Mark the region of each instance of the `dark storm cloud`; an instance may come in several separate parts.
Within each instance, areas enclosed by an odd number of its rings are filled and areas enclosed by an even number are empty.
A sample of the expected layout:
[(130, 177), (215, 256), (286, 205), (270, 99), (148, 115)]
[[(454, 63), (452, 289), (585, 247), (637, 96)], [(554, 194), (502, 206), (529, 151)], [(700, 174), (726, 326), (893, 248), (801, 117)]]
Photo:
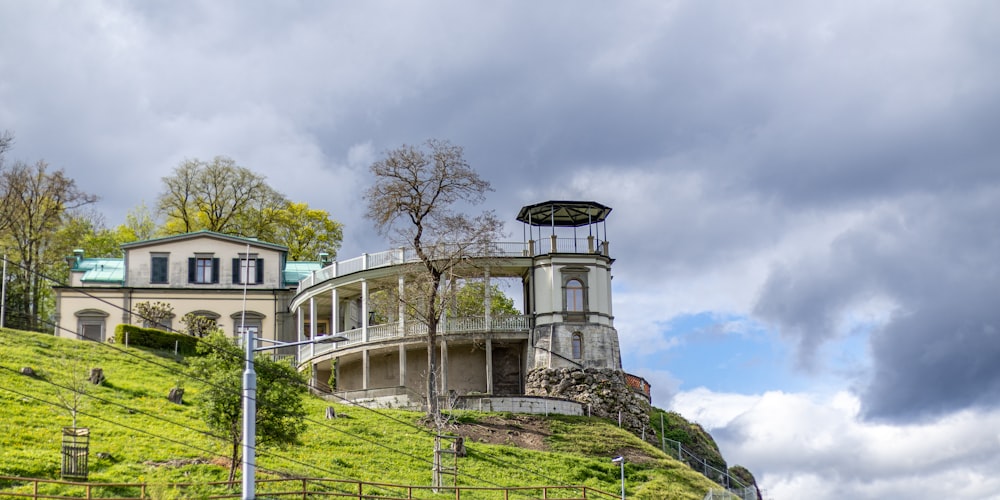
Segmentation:
[(816, 350), (826, 342), (845, 334), (837, 324), (876, 296), (892, 304), (884, 323), (869, 325), (875, 332), (871, 339), (872, 371), (861, 393), (864, 414), (872, 418), (910, 420), (937, 416), (962, 409), (980, 407), (997, 408), (1000, 397), (1000, 311), (994, 298), (1000, 295), (1000, 264), (995, 257), (1000, 249), (1000, 227), (995, 220), (1000, 207), (1000, 185), (930, 196), (917, 195), (890, 210), (873, 213), (841, 235), (825, 253), (800, 260), (772, 273), (756, 306), (756, 314), (779, 325), (783, 334), (799, 342), (801, 365), (814, 366)]
[[(225, 154), (269, 177), (288, 195), (327, 210), (347, 224), (348, 246), (367, 252), (383, 243), (367, 230), (358, 195), (366, 182), (366, 155), (436, 136), (464, 146), (468, 159), (497, 189), (488, 204), (510, 220), (521, 205), (559, 197), (593, 199), (615, 207), (610, 226), (616, 251), (618, 280), (655, 296), (666, 286), (698, 285), (719, 270), (766, 262), (771, 272), (761, 285), (750, 270), (690, 300), (703, 311), (731, 289), (761, 286), (753, 310), (799, 346), (800, 365), (821, 369), (817, 355), (857, 309), (879, 300), (896, 308), (872, 340), (873, 374), (864, 393), (868, 414), (891, 418), (986, 404), (999, 379), (986, 361), (996, 320), (984, 298), (995, 294), (997, 209), (989, 195), (1000, 183), (1000, 122), (999, 7), (989, 2), (757, 2), (654, 2), (609, 5), (603, 2), (564, 4), (338, 4), (239, 2), (100, 4), (5, 3), (0, 12), (0, 126), (19, 136), (9, 159), (45, 158), (77, 179), (83, 188), (102, 196), (112, 224), (121, 222), (124, 211), (156, 196), (159, 180), (183, 158)], [(808, 235), (821, 232), (824, 221), (836, 221), (840, 236), (826, 249), (809, 247)]]

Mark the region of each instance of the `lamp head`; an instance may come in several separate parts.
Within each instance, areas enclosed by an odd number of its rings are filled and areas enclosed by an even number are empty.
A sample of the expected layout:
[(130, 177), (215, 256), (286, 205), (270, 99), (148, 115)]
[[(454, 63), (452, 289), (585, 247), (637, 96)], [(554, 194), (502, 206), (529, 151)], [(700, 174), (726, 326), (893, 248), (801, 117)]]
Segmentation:
[(341, 342), (349, 340), (346, 336), (342, 335), (337, 335), (332, 334), (328, 335), (317, 336), (313, 339), (315, 343), (324, 343)]
[(619, 464), (624, 463), (625, 460), (623, 456), (618, 456), (612, 459), (613, 464), (614, 463)]

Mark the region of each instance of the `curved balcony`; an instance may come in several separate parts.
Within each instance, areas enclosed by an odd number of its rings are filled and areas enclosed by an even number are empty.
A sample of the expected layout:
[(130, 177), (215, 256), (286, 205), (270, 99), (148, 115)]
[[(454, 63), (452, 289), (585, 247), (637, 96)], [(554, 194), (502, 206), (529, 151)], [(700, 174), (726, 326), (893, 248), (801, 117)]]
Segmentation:
[[(298, 360), (300, 364), (305, 363), (316, 357), (337, 351), (359, 347), (368, 344), (374, 344), (388, 340), (410, 338), (418, 340), (427, 335), (427, 325), (416, 321), (411, 320), (404, 323), (396, 322), (352, 329), (337, 334), (347, 337), (347, 340), (329, 344), (312, 344), (299, 347)], [(438, 334), (445, 337), (450, 336), (480, 333), (530, 333), (530, 315), (516, 315), (516, 316), (447, 318), (438, 324)]]
[[(399, 248), (375, 253), (367, 254), (350, 259), (335, 262), (302, 278), (299, 282), (299, 290), (304, 290), (316, 284), (335, 278), (362, 271), (404, 264), (421, 262), (414, 250), (407, 248)], [(488, 244), (486, 248), (470, 249), (465, 252), (470, 257), (508, 258), (529, 256), (529, 242), (495, 242)]]
[[(540, 241), (514, 242), (493, 242), (477, 248), (467, 248), (462, 252), (470, 258), (504, 258), (527, 257), (552, 253), (596, 253), (608, 256), (608, 241), (596, 242), (593, 237), (579, 238), (557, 238), (553, 236)], [(404, 264), (417, 263), (421, 261), (413, 249), (399, 248), (370, 254), (366, 254), (350, 259), (334, 262), (329, 265), (311, 273), (299, 280), (299, 290), (305, 290), (315, 285), (331, 279), (363, 271)], [(445, 253), (455, 254), (449, 247)], [(433, 248), (429, 251), (433, 255)]]

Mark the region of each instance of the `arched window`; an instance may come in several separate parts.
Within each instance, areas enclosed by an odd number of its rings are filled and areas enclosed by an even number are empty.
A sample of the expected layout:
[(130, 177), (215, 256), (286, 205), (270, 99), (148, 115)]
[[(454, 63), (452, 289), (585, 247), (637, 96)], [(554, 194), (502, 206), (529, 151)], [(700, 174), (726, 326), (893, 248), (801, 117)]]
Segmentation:
[(566, 310), (575, 312), (584, 311), (584, 285), (579, 279), (571, 279), (566, 282), (565, 288), (566, 298)]
[(572, 359), (582, 359), (582, 333), (578, 332), (574, 332), (572, 336)]

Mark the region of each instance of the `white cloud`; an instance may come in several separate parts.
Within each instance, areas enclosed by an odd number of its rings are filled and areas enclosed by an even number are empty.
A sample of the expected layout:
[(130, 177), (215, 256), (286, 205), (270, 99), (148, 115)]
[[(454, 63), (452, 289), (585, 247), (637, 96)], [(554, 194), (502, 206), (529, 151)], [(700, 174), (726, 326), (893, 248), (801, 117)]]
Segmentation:
[(1000, 411), (964, 411), (930, 422), (906, 425), (890, 425), (865, 421), (860, 418), (860, 400), (846, 391), (828, 395), (770, 392), (755, 396), (717, 393), (701, 388), (674, 396), (671, 408), (701, 424), (712, 433), (730, 464), (744, 465), (754, 472), (769, 498), (878, 499), (890, 494), (910, 498), (987, 498), (1000, 491), (1000, 479), (994, 473), (1000, 464)]

